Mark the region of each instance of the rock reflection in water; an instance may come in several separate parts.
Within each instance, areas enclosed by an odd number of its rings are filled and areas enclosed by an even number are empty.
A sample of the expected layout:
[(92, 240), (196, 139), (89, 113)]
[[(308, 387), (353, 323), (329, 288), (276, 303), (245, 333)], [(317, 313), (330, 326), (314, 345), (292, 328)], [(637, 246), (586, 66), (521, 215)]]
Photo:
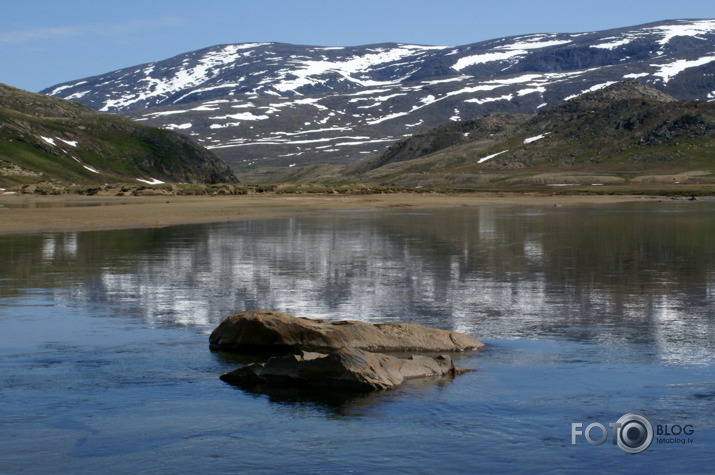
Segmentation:
[(454, 376), (444, 376), (440, 377), (420, 378), (407, 381), (400, 387), (388, 390), (357, 393), (353, 391), (340, 391), (301, 387), (289, 388), (264, 385), (258, 385), (249, 387), (235, 386), (237, 390), (259, 397), (267, 396), (272, 403), (287, 405), (292, 407), (306, 405), (319, 410), (327, 417), (356, 417), (368, 412), (374, 413), (375, 407), (390, 404), (408, 392), (413, 398), (419, 393), (432, 391), (435, 387), (444, 388), (453, 381)]
[(568, 207), (481, 206), (419, 212), (349, 212), (284, 219), (156, 229), (1, 237), (0, 258), (8, 264), (0, 270), (0, 278), (20, 282), (0, 289), (4, 296), (24, 287), (54, 287), (57, 300), (73, 304), (111, 302), (114, 308), (140, 309), (146, 322), (212, 327), (229, 314), (249, 308), (268, 308), (317, 318), (374, 321), (406, 321), (460, 331), (484, 338), (529, 338), (542, 335), (564, 336), (578, 340), (656, 343), (660, 358), (674, 362), (712, 357), (714, 344), (713, 301), (715, 252), (710, 239), (715, 233), (714, 204), (710, 203), (653, 203)]
[[(233, 386), (236, 390), (260, 398), (267, 396), (271, 402), (291, 406), (309, 406), (319, 410), (329, 417), (350, 417), (359, 416), (372, 410), (376, 406), (387, 404), (399, 399), (406, 393), (413, 395), (428, 392), (437, 388), (446, 388), (458, 375), (447, 375), (408, 379), (399, 386), (391, 389), (378, 391), (368, 391), (340, 390), (336, 388), (315, 387), (296, 385), (292, 387), (260, 384), (246, 385), (237, 384)], [(265, 362), (269, 356), (249, 355), (212, 351), (213, 355), (222, 365), (227, 370), (249, 364)], [(469, 351), (462, 353), (453, 353), (454, 359), (459, 362), (461, 371), (467, 373), (473, 371), (474, 358), (479, 352)], [(408, 354), (395, 353), (396, 356), (408, 357)]]

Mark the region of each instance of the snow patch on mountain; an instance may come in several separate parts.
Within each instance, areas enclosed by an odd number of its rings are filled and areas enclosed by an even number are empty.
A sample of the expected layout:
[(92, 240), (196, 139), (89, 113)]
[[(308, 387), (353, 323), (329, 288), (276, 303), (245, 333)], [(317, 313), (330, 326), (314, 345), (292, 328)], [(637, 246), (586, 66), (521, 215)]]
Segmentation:
[(442, 49), (446, 47), (429, 47), (410, 45), (401, 45), (395, 48), (389, 48), (375, 49), (369, 54), (353, 56), (345, 60), (339, 61), (319, 61), (299, 59), (291, 59), (286, 62), (293, 67), (278, 71), (280, 81), (271, 87), (281, 92), (294, 91), (301, 87), (318, 84), (324, 82), (320, 77), (328, 73), (336, 73), (340, 75), (346, 80), (364, 87), (371, 87), (399, 83), (404, 77), (386, 81), (371, 80), (356, 75), (374, 68), (381, 64), (394, 62), (416, 54), (427, 49)]
[(540, 140), (544, 138), (551, 133), (547, 132), (546, 133), (531, 137), (527, 138), (523, 140), (523, 144), (529, 144)]
[(241, 81), (235, 82), (230, 82), (208, 87), (199, 88), (192, 90), (176, 99), (172, 102), (177, 103), (185, 100), (190, 96), (212, 91), (223, 89), (227, 89), (239, 87), (243, 81), (243, 77)]
[(74, 93), (66, 97), (67, 100), (76, 100), (80, 99), (85, 96), (91, 92), (91, 90), (84, 90), (86, 91), (82, 91)]
[(657, 43), (664, 45), (668, 44), (673, 38), (687, 36), (702, 39), (699, 35), (715, 33), (715, 20), (698, 20), (694, 21), (678, 21), (676, 24), (664, 25), (644, 29), (646, 33), (651, 31), (663, 36)]
[(627, 74), (622, 77), (625, 79), (636, 79), (650, 76), (650, 73), (646, 73), (648, 72), (644, 73), (635, 73)]
[(75, 148), (78, 146), (78, 142), (77, 141), (73, 141), (67, 140), (57, 137), (56, 137), (57, 139), (70, 146)]
[(687, 69), (701, 66), (715, 61), (715, 55), (703, 57), (695, 60), (678, 60), (668, 64), (663, 65), (655, 64), (651, 65), (659, 70), (652, 75), (662, 78), (660, 79), (666, 84), (674, 77)]
[(145, 179), (137, 178), (136, 180), (147, 184), (152, 185), (164, 184), (165, 182), (162, 181), (154, 178)]
[(662, 48), (669, 44), (672, 40), (678, 37), (689, 37), (705, 41), (706, 39), (701, 35), (710, 35), (715, 34), (715, 20), (679, 20), (670, 24), (660, 25), (626, 32), (616, 36), (604, 38), (598, 43), (590, 46), (596, 48), (614, 50), (627, 45), (637, 40), (647, 38), (654, 34), (658, 38), (654, 41), (661, 46), (660, 54), (664, 53)]
[(477, 163), (481, 164), (481, 163), (485, 162), (502, 154), (508, 152), (508, 150), (505, 150), (480, 158)]
[(228, 119), (250, 121), (254, 121), (270, 119), (268, 115), (256, 115), (250, 112), (244, 112), (242, 113), (234, 114), (230, 114), (222, 116), (218, 116), (210, 117), (211, 120), (224, 120)]
[(500, 96), (496, 97), (479, 98), (467, 99), (464, 102), (468, 103), (483, 104), (490, 102), (505, 101), (511, 101), (514, 97), (513, 93)]
[(504, 61), (521, 55), (526, 52), (516, 51), (511, 51), (493, 52), (469, 56), (461, 58), (452, 66), (453, 70), (460, 71), (470, 66), (497, 61)]
[(587, 93), (596, 91), (604, 88), (616, 83), (618, 81), (609, 81), (609, 82), (597, 84), (590, 87), (590, 88), (583, 90), (579, 93), (568, 96), (563, 99), (564, 101), (568, 101)]
[(162, 127), (169, 130), (184, 130), (189, 129), (191, 128), (193, 124), (189, 122), (190, 123), (174, 124), (167, 124)]
[(61, 86), (57, 87), (48, 93), (48, 95), (57, 95), (61, 92), (67, 89), (73, 88), (78, 86), (83, 85), (88, 83), (88, 81), (80, 81), (75, 83)]
[(530, 87), (522, 89), (516, 91), (516, 95), (519, 96), (523, 96), (536, 93), (541, 94), (545, 93), (547, 90), (547, 88), (543, 86), (532, 86), (534, 87)]
[(529, 50), (545, 48), (555, 46), (568, 44), (572, 42), (571, 40), (555, 40), (545, 39), (550, 37), (550, 35), (542, 35), (538, 34), (536, 35), (532, 35), (528, 37), (520, 37), (525, 41), (522, 41), (502, 46), (500, 48), (511, 50)]
[(613, 40), (602, 43), (599, 43), (594, 45), (590, 45), (590, 48), (596, 48), (613, 50), (620, 47), (628, 44), (634, 40), (634, 37), (629, 37), (620, 39), (610, 38), (606, 40)]
[(374, 119), (366, 121), (367, 126), (368, 125), (374, 125), (379, 124), (383, 122), (401, 117), (409, 115), (410, 111), (406, 112), (401, 112), (390, 114), (386, 116), (376, 119)]
[(567, 44), (571, 42), (570, 40), (543, 40), (544, 35), (536, 35), (531, 38), (526, 38), (522, 41), (497, 47), (491, 52), (468, 56), (460, 58), (451, 68), (459, 72), (469, 66), (497, 61), (503, 61), (527, 55), (530, 50), (538, 49)]
[(241, 122), (227, 122), (229, 123), (219, 124), (211, 124), (209, 127), (210, 130), (229, 128), (235, 127), (239, 127), (241, 124)]
[(115, 99), (108, 99), (99, 111), (108, 111), (112, 109), (126, 107), (138, 102), (151, 98), (170, 95), (175, 92), (197, 86), (220, 74), (222, 70), (236, 61), (242, 56), (252, 53), (243, 51), (258, 45), (256, 44), (240, 44), (225, 46), (215, 51), (208, 51), (193, 67), (181, 68), (177, 69), (171, 77), (155, 77), (149, 76), (155, 71), (155, 64), (144, 70), (146, 76), (138, 82), (146, 84), (138, 93), (125, 95)]
[(144, 115), (143, 117), (148, 118), (153, 118), (171, 115), (182, 114), (187, 112), (189, 111), (183, 110), (172, 110), (174, 111), (169, 111), (153, 112), (145, 114)]

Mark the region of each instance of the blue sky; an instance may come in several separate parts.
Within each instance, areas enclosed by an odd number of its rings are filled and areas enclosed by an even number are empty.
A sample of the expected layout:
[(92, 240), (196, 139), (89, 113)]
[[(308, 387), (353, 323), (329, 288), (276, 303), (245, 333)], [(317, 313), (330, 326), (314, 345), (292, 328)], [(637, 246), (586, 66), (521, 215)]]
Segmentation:
[(90, 0), (28, 0), (17, 2), (5, 2), (0, 18), (0, 82), (35, 92), (56, 84), (148, 62), (165, 59), (178, 54), (218, 44), (248, 42), (277, 42), (329, 46), (340, 46), (392, 42), (438, 45), (462, 45), (510, 35), (549, 32), (584, 32), (634, 25), (668, 19), (691, 18), (715, 18), (715, 3), (711, 0), (694, 1), (626, 0), (330, 0), (166, 0)]

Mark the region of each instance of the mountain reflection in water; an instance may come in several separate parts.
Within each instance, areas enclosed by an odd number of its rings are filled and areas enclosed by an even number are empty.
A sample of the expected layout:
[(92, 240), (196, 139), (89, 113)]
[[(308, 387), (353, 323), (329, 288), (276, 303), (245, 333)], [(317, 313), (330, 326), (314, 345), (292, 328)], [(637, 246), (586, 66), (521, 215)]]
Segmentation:
[(33, 287), (52, 288), (58, 302), (110, 302), (112, 308), (135, 313), (138, 307), (146, 321), (206, 327), (207, 332), (229, 314), (258, 306), (316, 318), (373, 321), (400, 320), (457, 330), (487, 339), (533, 338), (552, 335), (582, 341), (651, 343), (657, 350), (654, 357), (675, 363), (711, 360), (715, 346), (713, 277), (715, 272), (714, 203), (658, 203), (654, 201), (633, 204), (567, 207), (481, 206), (418, 212), (346, 212), (325, 215), (170, 228), (0, 237), (0, 279), (13, 284), (0, 287), (0, 298)]

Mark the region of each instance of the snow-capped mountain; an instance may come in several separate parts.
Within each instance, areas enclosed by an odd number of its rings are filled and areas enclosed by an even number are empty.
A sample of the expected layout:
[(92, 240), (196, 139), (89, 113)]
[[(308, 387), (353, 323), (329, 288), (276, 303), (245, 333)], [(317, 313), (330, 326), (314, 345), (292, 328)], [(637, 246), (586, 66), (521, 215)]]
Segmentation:
[(230, 163), (239, 174), (252, 174), (257, 168), (325, 163), (347, 163), (380, 151), (401, 138), (455, 120), (469, 119), (497, 111), (531, 113), (626, 79), (637, 79), (677, 98), (715, 101), (715, 20), (675, 20), (613, 30), (572, 34), (534, 34), (498, 39), (458, 47), (385, 44), (351, 47), (322, 47), (269, 43), (222, 45), (183, 54), (170, 59), (121, 70), (48, 88), (43, 93), (74, 100), (100, 111), (115, 112), (153, 125), (189, 134)]

